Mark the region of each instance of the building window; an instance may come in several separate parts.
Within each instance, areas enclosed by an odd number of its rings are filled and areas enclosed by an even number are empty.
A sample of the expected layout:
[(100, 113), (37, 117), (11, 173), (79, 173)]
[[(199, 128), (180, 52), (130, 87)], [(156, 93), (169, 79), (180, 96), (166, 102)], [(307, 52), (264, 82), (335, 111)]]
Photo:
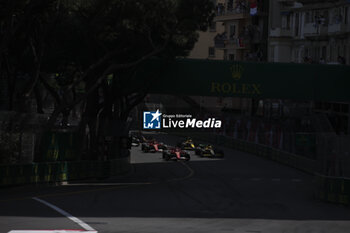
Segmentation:
[(316, 22), (317, 25), (321, 25), (323, 26), (328, 24), (328, 11), (325, 11), (321, 12), (317, 11), (316, 14), (315, 18)]
[(230, 61), (234, 61), (235, 57), (234, 59), (234, 54), (229, 54), (229, 59)]
[(345, 64), (348, 64), (348, 60), (349, 58), (348, 55), (349, 57), (347, 50), (348, 50), (348, 46), (346, 45), (344, 45), (344, 49), (343, 49), (345, 56), (344, 54)]
[(335, 8), (332, 13), (333, 13), (332, 20), (332, 24), (338, 24), (342, 22), (342, 17), (341, 13), (340, 8)]
[(323, 46), (322, 49), (322, 54), (321, 55), (323, 59), (326, 59), (327, 57), (327, 50), (326, 46)]
[(295, 18), (295, 36), (299, 36), (299, 13), (296, 13)]
[(215, 57), (215, 48), (213, 47), (209, 47), (208, 52), (208, 56), (211, 57)]
[(345, 10), (344, 15), (344, 23), (347, 24), (348, 24), (348, 9), (350, 8), (346, 7), (345, 6), (344, 12)]
[(332, 61), (333, 63), (335, 55), (334, 54), (334, 47), (332, 46), (330, 46), (330, 51), (329, 49), (330, 53), (330, 61)]
[(320, 47), (315, 47), (314, 50), (314, 54), (313, 58), (317, 61), (321, 60), (320, 59)]
[(235, 27), (236, 29), (235, 24), (231, 24), (230, 27), (230, 39), (233, 39), (235, 36)]
[(305, 22), (306, 24), (311, 22), (310, 17), (310, 12), (306, 12), (305, 17)]
[(274, 62), (274, 46), (271, 46), (270, 49), (269, 53), (270, 55), (269, 60), (270, 62)]
[(282, 29), (284, 29), (289, 30), (290, 28), (290, 18), (291, 20), (290, 14), (283, 16), (282, 19)]
[(322, 25), (328, 25), (329, 23), (329, 11), (327, 10), (326, 9), (323, 13), (324, 20), (324, 24)]
[(282, 25), (282, 29), (286, 29), (286, 16), (282, 16), (282, 20), (281, 25), (282, 23), (281, 27)]
[(229, 0), (227, 3), (227, 10), (229, 11), (233, 11), (234, 0), (233, 2), (233, 0)]
[(305, 23), (308, 24), (306, 23), (311, 23), (315, 22), (316, 13), (313, 11), (309, 11), (311, 12), (306, 12), (305, 17)]

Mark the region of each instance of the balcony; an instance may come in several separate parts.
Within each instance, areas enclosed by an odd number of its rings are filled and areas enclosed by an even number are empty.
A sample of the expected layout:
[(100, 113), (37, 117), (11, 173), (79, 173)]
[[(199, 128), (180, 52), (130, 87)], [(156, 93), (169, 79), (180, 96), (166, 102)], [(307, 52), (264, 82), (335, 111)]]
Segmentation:
[(296, 2), (296, 0), (277, 0), (281, 5), (282, 9), (286, 9), (286, 8), (290, 9), (290, 7), (294, 6)]
[(328, 25), (321, 25), (319, 29), (319, 35), (324, 36), (326, 36), (328, 33)]
[(320, 32), (320, 25), (318, 25), (314, 23), (308, 23), (304, 25), (304, 29), (303, 33), (305, 37), (314, 36), (318, 36)]
[(217, 12), (215, 19), (214, 17), (214, 22), (220, 22), (234, 20), (245, 19), (250, 17), (249, 11), (241, 9), (243, 10), (237, 9), (239, 10), (228, 10)]
[(214, 42), (216, 48), (219, 49), (247, 49), (250, 47), (250, 43), (251, 41), (246, 39), (242, 37), (239, 37), (227, 38), (226, 33), (222, 33), (224, 34), (219, 34), (215, 37)]
[(348, 25), (341, 23), (337, 23), (339, 24), (333, 24), (328, 26), (328, 34), (339, 34), (346, 33), (350, 32), (350, 30), (349, 25)]
[(220, 49), (225, 49), (227, 43), (227, 39), (216, 39), (214, 40), (215, 48)]
[(297, 2), (299, 2), (303, 4), (314, 4), (327, 3), (331, 3), (334, 1), (332, 0), (297, 0)]
[(350, 31), (350, 25), (343, 24), (343, 23), (332, 24), (326, 25), (328, 24), (321, 24), (309, 23), (304, 25), (304, 35), (305, 37), (324, 36), (336, 35), (349, 33)]
[(275, 29), (271, 29), (270, 32), (270, 37), (293, 37), (293, 35), (292, 30), (288, 29), (276, 28)]
[(235, 38), (228, 40), (226, 45), (226, 49), (234, 49), (238, 50), (242, 49), (242, 50), (251, 48), (250, 47), (250, 40), (249, 40), (242, 38)]
[(216, 7), (216, 16), (214, 19), (215, 22), (220, 22), (234, 20), (245, 19), (251, 17), (251, 13), (254, 15), (262, 16), (263, 15), (267, 15), (263, 10), (263, 4), (259, 3), (256, 8), (252, 8), (251, 10), (250, 6), (249, 1), (238, 1), (233, 4), (218, 4)]

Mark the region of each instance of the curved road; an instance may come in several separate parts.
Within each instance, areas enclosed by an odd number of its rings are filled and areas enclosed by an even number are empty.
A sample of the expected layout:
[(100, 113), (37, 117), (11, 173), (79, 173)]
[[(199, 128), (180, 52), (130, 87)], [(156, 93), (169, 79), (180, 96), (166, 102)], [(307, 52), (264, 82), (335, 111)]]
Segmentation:
[[(8, 232), (12, 230), (37, 229), (84, 229), (80, 226), (55, 210), (32, 198), (36, 197), (61, 209), (76, 217), (97, 231), (107, 233), (121, 232), (125, 233), (156, 232), (192, 232), (275, 233), (350, 232), (350, 211), (347, 207), (321, 202), (313, 199), (313, 177), (289, 167), (245, 153), (224, 147), (225, 159), (205, 159), (192, 155), (191, 162), (163, 162), (160, 154), (144, 154), (138, 147), (132, 149), (133, 172), (127, 176), (100, 181), (77, 182), (57, 187), (18, 187), (0, 190), (0, 232)], [(171, 145), (182, 139), (169, 135), (159, 134), (153, 136)]]

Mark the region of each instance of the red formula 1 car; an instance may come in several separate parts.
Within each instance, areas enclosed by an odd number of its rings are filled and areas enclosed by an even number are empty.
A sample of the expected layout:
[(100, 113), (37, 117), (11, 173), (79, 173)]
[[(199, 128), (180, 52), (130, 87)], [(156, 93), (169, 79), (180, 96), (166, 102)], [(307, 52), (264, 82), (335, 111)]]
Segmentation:
[(142, 143), (141, 150), (146, 153), (151, 152), (155, 153), (156, 152), (162, 152), (167, 149), (167, 147), (166, 145), (155, 140), (149, 140), (149, 141)]
[(180, 160), (189, 161), (190, 159), (190, 155), (187, 151), (180, 149), (182, 148), (176, 147), (175, 148), (171, 148), (163, 151), (163, 155), (162, 158), (167, 161), (172, 160), (176, 160), (176, 161)]

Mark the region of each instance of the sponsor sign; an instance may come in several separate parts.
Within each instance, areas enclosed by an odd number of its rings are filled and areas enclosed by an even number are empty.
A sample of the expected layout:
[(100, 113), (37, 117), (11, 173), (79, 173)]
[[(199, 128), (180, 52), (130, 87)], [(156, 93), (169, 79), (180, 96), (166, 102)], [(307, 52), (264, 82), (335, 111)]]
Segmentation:
[(143, 129), (176, 129), (189, 128), (198, 129), (202, 128), (206, 129), (215, 128), (221, 128), (222, 124), (221, 120), (212, 117), (205, 119), (198, 119), (194, 117), (190, 114), (161, 114), (158, 109), (156, 112), (151, 112), (151, 111), (143, 113)]
[(155, 112), (143, 112), (143, 129), (161, 129), (161, 117), (162, 113), (158, 112), (160, 111), (158, 110)]

